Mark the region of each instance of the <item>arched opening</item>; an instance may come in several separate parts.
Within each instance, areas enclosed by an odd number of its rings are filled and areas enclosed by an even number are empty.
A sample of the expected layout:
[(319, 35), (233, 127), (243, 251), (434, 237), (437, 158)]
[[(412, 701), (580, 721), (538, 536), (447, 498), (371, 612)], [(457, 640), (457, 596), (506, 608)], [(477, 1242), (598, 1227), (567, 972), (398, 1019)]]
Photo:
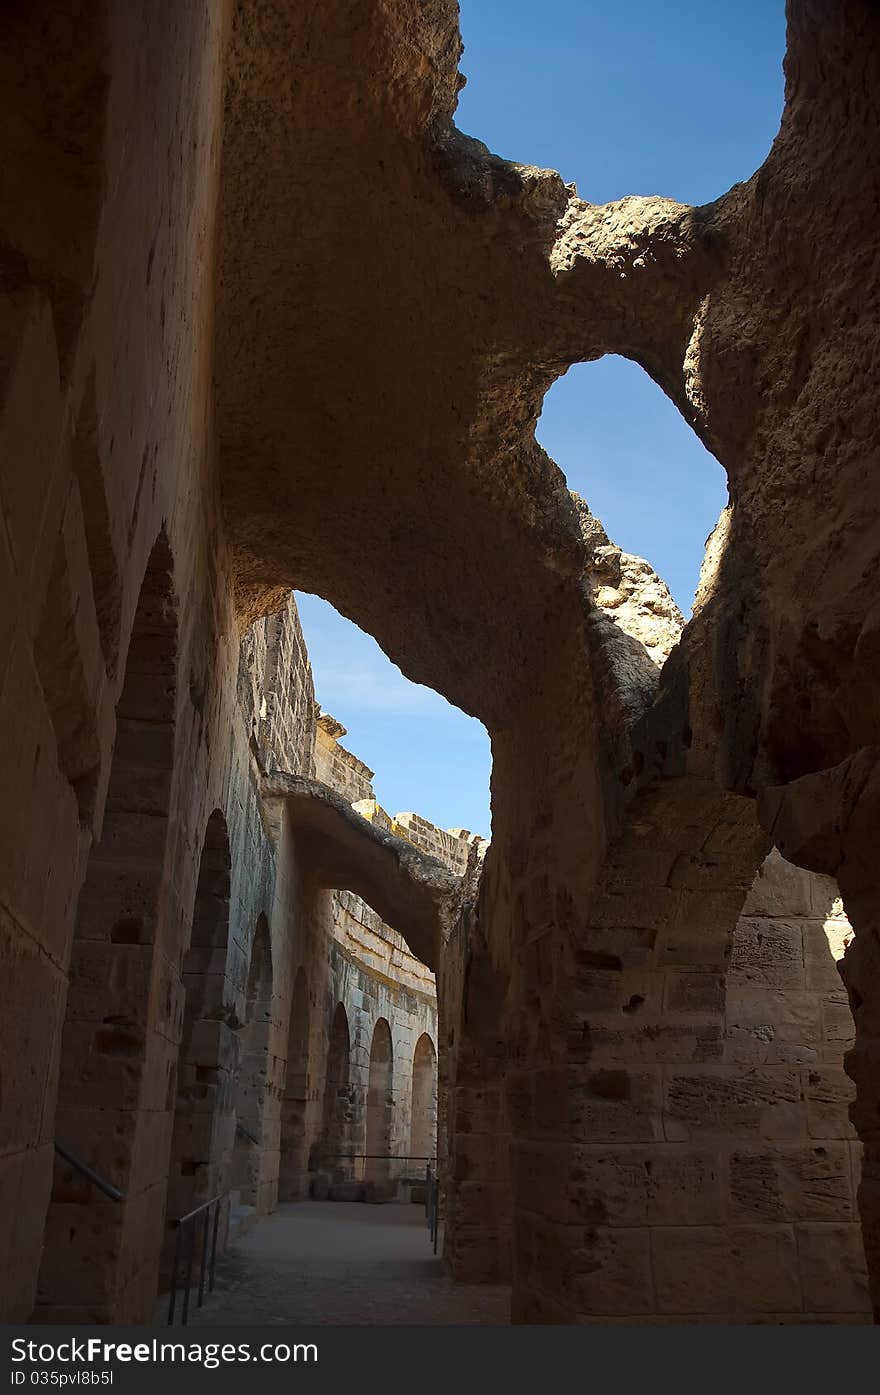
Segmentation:
[(427, 1034), (422, 1034), (417, 1041), (413, 1058), (411, 1108), (410, 1155), (413, 1160), (434, 1159), (436, 1155), (437, 1111), (437, 1057), (433, 1042)]
[(615, 354), (592, 362), (573, 365), (547, 392), (536, 433), (539, 441), (564, 472), (569, 488), (582, 497), (615, 546), (633, 558), (645, 559), (667, 585), (675, 602), (685, 617), (690, 615), (708, 537), (728, 501), (725, 470), (703, 445), (672, 402), (637, 363)]
[[(841, 1065), (854, 1030), (835, 964), (850, 934), (833, 882), (790, 865), (766, 848), (750, 801), (689, 780), (640, 795), (638, 823), (618, 841), (608, 861), (604, 885), (613, 888), (577, 954), (578, 999), (588, 1030), (572, 1038), (570, 1071), (581, 1060), (584, 1101), (575, 1154), (565, 1164), (582, 1189), (583, 1207), (602, 1217), (584, 1245), (595, 1268), (583, 1288), (589, 1313), (632, 1317), (649, 1312), (647, 1283), (616, 1293), (602, 1277), (613, 1263), (619, 1228), (633, 1228), (633, 1245), (650, 1254), (658, 1309), (671, 1321), (789, 1322), (793, 1313), (817, 1322), (862, 1320), (869, 1308), (862, 1242), (855, 1211), (854, 1132), (848, 1116), (852, 1092)], [(523, 1198), (548, 1195), (547, 1143), (517, 1144), (515, 1178)], [(508, 1099), (519, 1109), (521, 1084), (514, 1080)]]
[(322, 1114), (322, 1141), (317, 1160), (335, 1180), (342, 1180), (352, 1175), (352, 1164), (348, 1159), (351, 1153), (352, 1102), (351, 1097), (351, 1048), (348, 1018), (344, 1007), (341, 1002), (336, 1006), (330, 1030)]
[[(142, 585), (128, 649), (123, 686), (116, 710), (116, 736), (100, 842), (94, 843), (79, 904), (70, 967), (55, 1125), (55, 1140), (121, 1194), (122, 1200), (111, 1200), (71, 1164), (58, 1160), (46, 1226), (36, 1312), (55, 1321), (122, 1321), (142, 1317), (151, 1310), (162, 1228), (168, 1112), (172, 1106), (168, 1037), (175, 1025), (152, 1010), (161, 926), (162, 894), (174, 756), (177, 644), (172, 555), (164, 532), (153, 547)], [(125, 1252), (128, 1227), (138, 1224), (137, 1263)]]
[(388, 1179), (391, 1174), (391, 1163), (393, 1116), (393, 1051), (390, 1027), (386, 1019), (379, 1017), (374, 1029), (370, 1053), (366, 1113), (365, 1169), (363, 1174), (367, 1180), (378, 1181)]
[(169, 1169), (165, 1227), (225, 1188), (233, 1139), (232, 1084), (238, 1052), (237, 1038), (228, 1021), (230, 1011), (225, 970), (228, 944), (231, 859), (226, 819), (218, 808), (208, 820), (199, 867), (190, 941), (183, 960), (184, 1018), (178, 1057), (176, 1106)]
[[(855, 1040), (855, 1025), (840, 971), (853, 933), (834, 879), (791, 865), (774, 849), (757, 872), (735, 929), (726, 986), (725, 1061), (732, 1085), (726, 1121), (729, 1130), (727, 1176), (730, 1223), (763, 1226), (763, 1293), (778, 1289), (777, 1308), (785, 1310), (784, 1270), (791, 1268), (790, 1298), (821, 1322), (864, 1321), (871, 1309), (857, 1198), (861, 1168), (860, 1147), (850, 1113), (856, 1090), (844, 1072), (844, 1060)], [(741, 1306), (748, 1306), (753, 1277), (749, 1264), (741, 1271), (735, 1255), (724, 1279)], [(769, 1243), (772, 1238), (779, 1264), (770, 1263)]]
[(300, 966), (296, 975), (290, 1013), (285, 1085), (281, 1111), (281, 1151), (279, 1181), (279, 1200), (295, 1200), (307, 1193), (306, 1118), (309, 1095), (309, 1043), (310, 1021), (307, 979), (304, 969)]
[[(374, 639), (317, 596), (296, 593), (297, 607), (315, 678), (317, 695), (325, 711), (333, 714), (347, 733), (346, 745), (368, 766), (367, 777), (376, 776), (369, 788), (358, 789), (353, 777), (339, 786), (352, 801), (373, 796), (390, 815), (413, 808), (442, 829), (463, 827), (486, 836), (489, 831), (489, 788), (491, 752), (488, 734), (481, 722), (459, 710), (433, 689), (411, 682), (387, 656)], [(332, 774), (319, 771), (318, 778), (335, 785)]]
[(256, 924), (246, 988), (244, 1025), (240, 1032), (240, 1059), (235, 1108), (236, 1124), (232, 1168), (233, 1201), (248, 1207), (259, 1207), (264, 1167), (264, 1151), (268, 1141), (264, 1137), (264, 1114), (269, 1088), (269, 1041), (272, 1022), (272, 965), (269, 929), (265, 915), (261, 914)]

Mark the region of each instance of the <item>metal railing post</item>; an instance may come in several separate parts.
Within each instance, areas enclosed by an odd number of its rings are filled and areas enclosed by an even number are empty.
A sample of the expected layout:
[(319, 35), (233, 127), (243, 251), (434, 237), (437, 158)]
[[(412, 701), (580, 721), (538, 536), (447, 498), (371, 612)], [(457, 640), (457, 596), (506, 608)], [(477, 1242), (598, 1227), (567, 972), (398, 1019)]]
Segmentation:
[(203, 1306), (207, 1270), (209, 1226), (210, 1206), (203, 1212), (202, 1221), (202, 1242), (199, 1279), (198, 1302), (199, 1307)]
[(195, 1223), (188, 1227), (188, 1238), (186, 1276), (182, 1314), (182, 1325), (187, 1325), (188, 1318), (195, 1243)]
[(199, 1246), (197, 1296), (197, 1307), (203, 1306), (206, 1288), (208, 1292), (214, 1291), (218, 1240), (222, 1206), (228, 1201), (228, 1194), (220, 1193), (177, 1220), (173, 1267), (171, 1273), (168, 1313), (168, 1325), (174, 1324), (178, 1290), (185, 1274), (185, 1288), (180, 1319), (181, 1325), (188, 1325), (197, 1243)]
[(173, 1325), (176, 1302), (177, 1278), (180, 1259), (182, 1230), (179, 1225), (176, 1232), (173, 1265), (171, 1277), (168, 1319), (168, 1325)]
[(211, 1255), (209, 1273), (209, 1291), (213, 1291), (214, 1287), (217, 1243), (219, 1221), (221, 1206), (221, 1201), (218, 1196), (214, 1201), (214, 1214), (212, 1232), (212, 1238)]

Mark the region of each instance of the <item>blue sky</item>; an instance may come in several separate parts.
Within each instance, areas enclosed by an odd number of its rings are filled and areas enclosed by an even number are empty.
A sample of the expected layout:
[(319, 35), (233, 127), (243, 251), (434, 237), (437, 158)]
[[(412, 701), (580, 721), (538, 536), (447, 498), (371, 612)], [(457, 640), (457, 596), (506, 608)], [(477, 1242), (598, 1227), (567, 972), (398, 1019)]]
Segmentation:
[[(575, 0), (461, 0), (462, 70), (469, 80), (460, 98), (456, 124), (506, 158), (558, 169), (583, 197), (598, 204), (632, 193), (659, 193), (691, 203), (705, 203), (752, 174), (766, 156), (781, 117), (785, 28), (783, 0), (633, 0), (614, 5)], [(619, 545), (648, 558), (667, 581), (685, 613), (689, 612), (706, 537), (727, 497), (723, 473), (661, 393), (638, 367), (616, 357), (573, 367), (548, 393), (537, 436)], [(319, 700), (349, 729), (344, 742), (376, 771), (376, 793), (389, 812), (415, 809), (441, 826), (461, 825), (488, 835), (489, 743), (483, 728), (430, 691), (407, 682), (371, 639), (315, 597), (298, 597)]]

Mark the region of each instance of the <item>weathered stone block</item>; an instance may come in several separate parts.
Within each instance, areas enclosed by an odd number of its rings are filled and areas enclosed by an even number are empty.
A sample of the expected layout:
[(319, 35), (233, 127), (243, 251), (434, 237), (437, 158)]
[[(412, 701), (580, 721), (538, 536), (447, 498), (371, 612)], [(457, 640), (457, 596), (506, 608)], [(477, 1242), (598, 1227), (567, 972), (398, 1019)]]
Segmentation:
[(682, 1140), (691, 1138), (753, 1136), (775, 1139), (795, 1139), (803, 1134), (800, 1075), (796, 1069), (785, 1067), (768, 1067), (733, 1076), (721, 1068), (686, 1071), (670, 1071), (667, 1078), (664, 1122), (667, 1138)]
[(861, 1230), (858, 1224), (830, 1224), (812, 1223), (797, 1225), (796, 1233), (805, 1307), (817, 1313), (868, 1312), (871, 1308)]
[(597, 895), (591, 907), (590, 920), (595, 927), (618, 928), (624, 931), (639, 929), (658, 930), (669, 923), (680, 907), (681, 897), (678, 891), (662, 886), (646, 888), (640, 883), (635, 883), (625, 891)]
[(846, 1143), (828, 1143), (815, 1145), (738, 1148), (729, 1155), (730, 1214), (736, 1221), (764, 1221), (849, 1220), (855, 1217), (854, 1191), (852, 1186), (850, 1153)]
[(722, 1181), (722, 1158), (712, 1150), (694, 1150), (689, 1147), (656, 1145), (634, 1146), (621, 1145), (615, 1148), (578, 1147), (571, 1156), (569, 1185), (574, 1215), (586, 1223), (600, 1223), (615, 1226), (720, 1224), (725, 1215)]
[(650, 1233), (659, 1311), (671, 1314), (758, 1312), (798, 1312), (802, 1308), (796, 1244), (791, 1226), (672, 1227), (655, 1228)]
[(723, 1013), (725, 1005), (725, 978), (720, 974), (670, 969), (664, 974), (665, 988), (664, 1006), (667, 1013), (682, 1016), (715, 1016)]
[(826, 996), (822, 1003), (822, 1026), (824, 1039), (833, 1052), (833, 1059), (839, 1062), (844, 1054), (854, 1042), (855, 1030), (852, 1014), (846, 994), (842, 993)]
[(653, 1278), (651, 1268), (649, 1233), (646, 1229), (623, 1229), (595, 1228), (583, 1232), (583, 1244), (573, 1251), (571, 1271), (564, 1276), (561, 1288), (561, 1296), (575, 1312), (591, 1315), (633, 1314), (638, 1315), (650, 1313), (654, 1307)]
[(702, 972), (715, 977), (725, 972), (730, 956), (731, 939), (728, 930), (713, 929), (681, 920), (666, 929), (658, 936), (657, 951), (657, 964), (664, 969), (676, 969), (691, 973)]
[(811, 1138), (826, 1139), (849, 1139), (855, 1137), (855, 1130), (849, 1119), (849, 1107), (855, 1096), (855, 1086), (842, 1069), (824, 1066), (813, 1068), (805, 1072), (804, 1079), (808, 1131)]
[(677, 857), (669, 875), (668, 884), (671, 888), (679, 888), (698, 893), (709, 892), (715, 893), (720, 885), (732, 889), (736, 887), (744, 896), (748, 885), (748, 870), (740, 861), (727, 859), (720, 853), (712, 853), (705, 847), (698, 852), (683, 852)]
[(802, 926), (796, 922), (742, 917), (738, 923), (733, 940), (729, 980), (730, 985), (752, 985), (786, 991), (799, 991), (806, 987), (804, 963)]
[(576, 976), (575, 1010), (578, 1017), (587, 1017), (591, 1013), (599, 1012), (632, 1014), (637, 1011), (657, 1015), (661, 1010), (665, 975), (642, 968), (627, 971), (597, 968), (582, 968)]
[(571, 1136), (580, 1141), (646, 1141), (662, 1138), (662, 1083), (659, 1071), (607, 1069), (571, 1073), (569, 1100)]
[(619, 1028), (607, 1026), (593, 1018), (583, 1025), (582, 1034), (586, 1041), (586, 1054), (592, 1066), (619, 1066), (627, 1068), (633, 1065), (701, 1063), (721, 1059), (724, 1053), (724, 1043), (720, 1024), (713, 1022), (670, 1022), (664, 1019), (644, 1021), (640, 1010), (624, 1021), (625, 1025)]
[(814, 994), (795, 990), (784, 993), (754, 985), (731, 984), (728, 992), (727, 1029), (731, 1061), (745, 1064), (811, 1064), (819, 1061), (823, 1043), (819, 1004)]

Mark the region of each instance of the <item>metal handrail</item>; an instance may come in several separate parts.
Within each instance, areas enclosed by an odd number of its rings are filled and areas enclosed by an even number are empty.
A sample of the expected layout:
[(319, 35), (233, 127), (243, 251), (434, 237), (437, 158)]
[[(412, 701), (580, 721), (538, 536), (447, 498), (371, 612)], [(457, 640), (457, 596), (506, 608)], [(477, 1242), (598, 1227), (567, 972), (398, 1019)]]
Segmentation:
[(186, 1277), (181, 1318), (181, 1325), (187, 1325), (188, 1319), (197, 1230), (201, 1217), (201, 1251), (197, 1307), (203, 1306), (206, 1281), (209, 1292), (214, 1290), (217, 1241), (221, 1208), (228, 1194), (221, 1193), (176, 1220), (176, 1238), (169, 1298), (168, 1325), (173, 1325), (175, 1312), (179, 1271), (182, 1255), (184, 1234), (188, 1237), (186, 1268)]
[(434, 1161), (435, 1155), (422, 1155), (390, 1154), (386, 1153), (376, 1154), (357, 1153), (353, 1154), (343, 1153), (323, 1153), (321, 1157), (341, 1160), (374, 1159), (381, 1159), (393, 1161), (420, 1161), (428, 1163)]
[[(381, 1161), (389, 1164), (431, 1164), (435, 1159), (435, 1155), (420, 1155), (377, 1153), (336, 1153), (320, 1152), (320, 1165), (324, 1166), (336, 1162), (363, 1163), (362, 1169), (353, 1169), (362, 1171), (364, 1175), (362, 1180), (366, 1180), (366, 1161)], [(400, 1184), (414, 1184), (420, 1179), (421, 1169), (414, 1166), (411, 1168), (404, 1166), (402, 1175), (396, 1176), (393, 1180)], [(414, 1176), (418, 1172), (420, 1176)]]
[(440, 1204), (440, 1191), (439, 1174), (433, 1170), (429, 1161), (426, 1170), (425, 1184), (426, 1188), (425, 1207), (427, 1224), (434, 1254), (438, 1253), (439, 1218)]
[(70, 1165), (84, 1176), (103, 1193), (110, 1199), (116, 1202), (120, 1202), (125, 1199), (123, 1193), (111, 1184), (107, 1182), (89, 1166), (80, 1160), (59, 1142), (55, 1141), (54, 1146), (55, 1151)]
[(245, 1126), (238, 1121), (236, 1121), (236, 1131), (239, 1133), (255, 1146), (261, 1146), (261, 1140), (253, 1135)]

